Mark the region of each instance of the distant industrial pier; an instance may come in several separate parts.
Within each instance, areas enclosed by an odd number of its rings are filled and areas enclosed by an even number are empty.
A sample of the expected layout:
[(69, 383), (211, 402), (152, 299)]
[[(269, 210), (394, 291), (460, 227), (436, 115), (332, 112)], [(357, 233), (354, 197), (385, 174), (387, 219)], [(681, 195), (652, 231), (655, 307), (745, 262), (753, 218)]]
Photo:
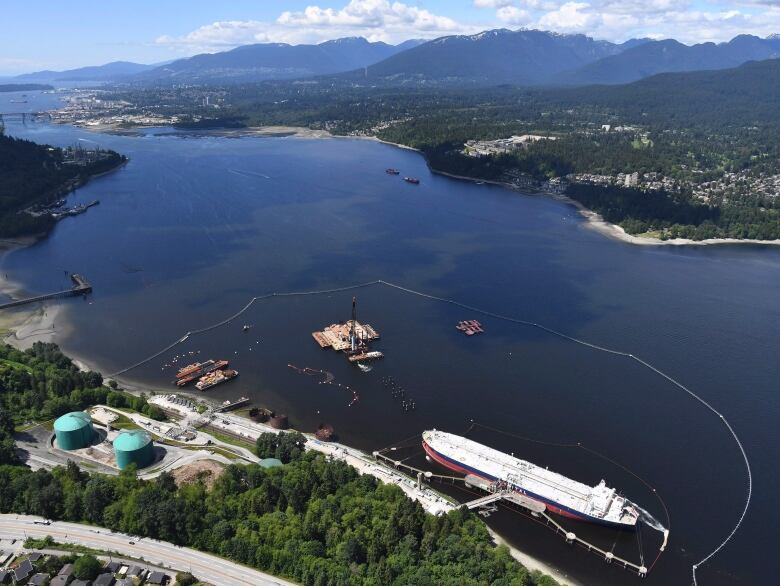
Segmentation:
[(0, 310), (13, 307), (50, 299), (64, 297), (86, 295), (92, 292), (92, 286), (83, 275), (75, 274), (71, 274), (71, 279), (74, 285), (71, 289), (56, 292), (12, 301), (0, 304)]

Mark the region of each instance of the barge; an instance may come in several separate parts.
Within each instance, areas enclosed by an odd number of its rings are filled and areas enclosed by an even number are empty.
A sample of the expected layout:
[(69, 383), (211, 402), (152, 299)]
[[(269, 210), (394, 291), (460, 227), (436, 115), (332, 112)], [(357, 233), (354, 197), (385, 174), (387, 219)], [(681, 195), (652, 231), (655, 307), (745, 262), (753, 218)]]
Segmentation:
[(238, 371), (234, 370), (216, 370), (201, 377), (195, 385), (198, 390), (204, 391), (217, 385), (233, 379), (238, 375)]

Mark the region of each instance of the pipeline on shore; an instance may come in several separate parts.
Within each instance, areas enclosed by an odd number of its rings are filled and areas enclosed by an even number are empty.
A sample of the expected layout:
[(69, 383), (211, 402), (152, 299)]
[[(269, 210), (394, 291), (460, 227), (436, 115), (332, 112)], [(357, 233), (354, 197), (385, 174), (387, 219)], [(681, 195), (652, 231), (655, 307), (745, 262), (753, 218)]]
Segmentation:
[(238, 312), (215, 324), (196, 330), (186, 332), (181, 338), (158, 352), (108, 376), (114, 377), (121, 375), (142, 365), (172, 349), (192, 336), (213, 330), (229, 323), (244, 313), (257, 301), (277, 297), (300, 297), (335, 293), (375, 286), (383, 286), (423, 298), (448, 304), (496, 319), (541, 330), (555, 336), (597, 351), (629, 359), (652, 371), (686, 393), (719, 418), (737, 445), (745, 466), (747, 478), (747, 494), (744, 506), (735, 525), (724, 539), (708, 554), (692, 566), (692, 578), (694, 586), (698, 586), (697, 579), (697, 570), (720, 552), (731, 540), (741, 526), (747, 514), (752, 498), (753, 483), (750, 463), (742, 443), (732, 427), (723, 415), (705, 400), (684, 385), (651, 364), (631, 353), (606, 347), (577, 338), (535, 322), (512, 317), (466, 304), (458, 301), (414, 290), (401, 285), (379, 279), (374, 281), (336, 288), (297, 292), (277, 292), (254, 297)]

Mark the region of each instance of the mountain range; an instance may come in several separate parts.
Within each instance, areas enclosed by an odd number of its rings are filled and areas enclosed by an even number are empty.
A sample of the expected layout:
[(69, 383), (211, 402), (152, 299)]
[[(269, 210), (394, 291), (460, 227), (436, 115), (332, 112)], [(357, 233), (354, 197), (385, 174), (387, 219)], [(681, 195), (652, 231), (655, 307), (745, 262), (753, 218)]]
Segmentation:
[(752, 61), (730, 69), (667, 73), (659, 74), (627, 84), (615, 85), (595, 85), (572, 88), (559, 88), (542, 90), (547, 99), (563, 107), (589, 103), (626, 113), (629, 118), (649, 120), (672, 127), (682, 124), (693, 124), (719, 128), (728, 125), (744, 128), (750, 126), (756, 129), (780, 126), (780, 118), (777, 113), (780, 109), (780, 58), (760, 61)]
[(618, 84), (638, 80), (658, 73), (730, 68), (752, 60), (762, 60), (780, 57), (780, 39), (774, 36), (764, 39), (749, 35), (741, 35), (726, 43), (705, 43), (688, 46), (673, 40), (633, 39), (621, 44), (599, 41), (583, 35), (564, 35), (542, 31), (498, 29), (477, 34), (442, 37), (400, 53), (368, 68), (368, 77), (394, 83), (418, 80), (475, 84), (558, 85)]
[(660, 73), (726, 69), (751, 61), (780, 58), (780, 38), (776, 35), (765, 38), (742, 34), (728, 42), (685, 45), (675, 40), (632, 39), (622, 43), (613, 43), (578, 34), (568, 35), (536, 30), (495, 29), (472, 35), (454, 35), (427, 41), (413, 39), (397, 45), (369, 41), (360, 37), (337, 39), (314, 45), (292, 45), (281, 43), (253, 44), (214, 54), (203, 54), (162, 64), (148, 65), (118, 61), (95, 67), (87, 67), (60, 72), (45, 71), (17, 76), (13, 81), (28, 82), (76, 81), (106, 81), (145, 84), (190, 83), (194, 84), (237, 83), (334, 76), (343, 80), (388, 85), (424, 83), (483, 85), (509, 84), (531, 86), (547, 85), (555, 86), (628, 83)]
[(368, 67), (367, 76), (374, 79), (443, 81), (488, 84), (504, 84), (533, 85), (545, 82), (566, 71), (616, 55), (629, 48), (639, 49), (650, 40), (636, 39), (622, 45), (596, 40), (581, 34), (565, 35), (535, 30), (510, 31), (504, 28), (471, 35), (447, 36), (422, 44)]
[(746, 62), (780, 58), (780, 37), (771, 37), (764, 39), (750, 35), (740, 35), (725, 43), (705, 43), (688, 46), (673, 40), (651, 41), (604, 58), (573, 71), (565, 72), (554, 80), (561, 83), (574, 85), (595, 84), (615, 84), (631, 82), (660, 73), (726, 69), (738, 66)]
[(116, 61), (98, 66), (90, 66), (62, 71), (55, 71), (47, 70), (24, 74), (14, 77), (14, 81), (27, 82), (100, 81), (115, 81), (156, 67), (159, 65), (147, 65), (124, 61)]
[(378, 62), (420, 44), (422, 40), (410, 40), (398, 45), (390, 45), (383, 42), (371, 42), (361, 37), (350, 37), (328, 41), (314, 45), (293, 45), (278, 43), (245, 45), (222, 53), (202, 54), (180, 60), (146, 71), (133, 77), (133, 81), (160, 83), (202, 83), (249, 82), (273, 79), (290, 79), (324, 75), (359, 69)]

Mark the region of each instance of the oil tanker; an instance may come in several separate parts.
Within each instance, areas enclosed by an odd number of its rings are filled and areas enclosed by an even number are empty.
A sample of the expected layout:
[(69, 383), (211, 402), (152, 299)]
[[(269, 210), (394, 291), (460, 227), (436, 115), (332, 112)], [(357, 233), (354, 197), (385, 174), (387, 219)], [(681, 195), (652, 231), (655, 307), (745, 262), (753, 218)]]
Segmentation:
[(615, 489), (607, 487), (604, 480), (594, 487), (568, 478), (559, 474), (457, 435), (431, 429), (422, 433), (422, 446), (429, 457), (445, 467), (460, 473), (476, 475), (507, 490), (511, 490), (544, 504), (549, 511), (570, 518), (612, 527), (628, 529), (635, 528), (640, 516), (639, 508), (633, 503), (617, 493)]

